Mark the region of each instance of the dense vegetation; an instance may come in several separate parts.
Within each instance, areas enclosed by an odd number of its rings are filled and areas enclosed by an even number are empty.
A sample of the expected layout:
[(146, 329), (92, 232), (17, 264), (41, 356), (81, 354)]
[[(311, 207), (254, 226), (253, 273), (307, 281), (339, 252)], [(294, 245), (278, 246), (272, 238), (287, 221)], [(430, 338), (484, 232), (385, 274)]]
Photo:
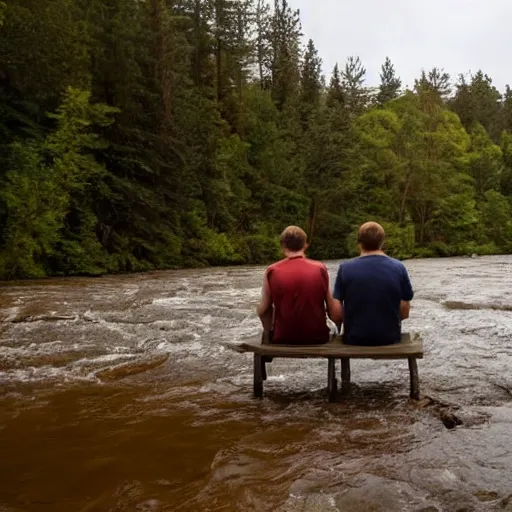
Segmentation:
[(439, 68), (422, 73), (412, 90), (404, 90), (389, 58), (383, 65), (380, 88), (365, 87), (365, 69), (359, 59), (351, 56), (342, 67), (336, 66), (326, 84), (321, 74), (321, 60), (311, 40), (303, 47), (299, 14), (283, 0), (275, 0), (272, 6), (261, 0), (3, 0), (0, 11), (0, 275), (7, 278), (56, 274), (96, 274), (190, 265), (262, 262), (278, 257), (277, 234), (288, 224), (304, 225), (311, 238), (310, 256), (336, 259), (354, 252), (354, 228), (365, 219), (381, 220), (388, 232), (387, 250), (398, 257), (512, 252), (512, 93), (508, 86), (502, 95), (483, 72), (459, 77), (455, 83)]

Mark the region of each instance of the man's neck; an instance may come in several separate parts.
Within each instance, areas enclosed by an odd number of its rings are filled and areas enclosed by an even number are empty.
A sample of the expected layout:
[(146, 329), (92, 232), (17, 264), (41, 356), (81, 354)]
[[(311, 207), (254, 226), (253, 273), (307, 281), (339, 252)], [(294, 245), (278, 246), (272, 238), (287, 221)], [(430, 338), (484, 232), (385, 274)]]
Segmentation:
[(292, 251), (285, 249), (284, 252), (284, 256), (287, 258), (291, 259), (296, 258), (305, 257), (305, 252), (304, 250), (298, 251)]
[(360, 257), (375, 255), (381, 255), (385, 256), (385, 254), (381, 249), (373, 251), (368, 251), (361, 249), (360, 253)]

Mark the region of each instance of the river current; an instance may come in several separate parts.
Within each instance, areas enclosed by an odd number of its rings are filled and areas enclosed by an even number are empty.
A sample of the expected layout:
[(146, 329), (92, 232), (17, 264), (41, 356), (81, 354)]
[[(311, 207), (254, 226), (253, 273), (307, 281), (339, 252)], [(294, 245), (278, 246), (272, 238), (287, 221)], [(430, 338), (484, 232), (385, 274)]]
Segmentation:
[[(58, 279), (0, 284), (0, 512), (243, 511), (336, 511), (345, 512), (390, 511), (512, 511), (512, 256), (406, 261), (416, 295), (404, 330), (421, 334), (426, 355), (419, 363), (421, 402), (409, 401), (407, 361), (352, 361), (353, 392), (335, 404), (325, 400), (327, 363), (321, 360), (275, 360), (269, 367), (264, 400), (252, 399), (252, 356), (231, 351), (224, 345), (258, 334), (261, 328), (255, 314), (264, 268), (255, 266), (173, 271), (92, 279)], [(326, 262), (333, 282), (338, 262)]]

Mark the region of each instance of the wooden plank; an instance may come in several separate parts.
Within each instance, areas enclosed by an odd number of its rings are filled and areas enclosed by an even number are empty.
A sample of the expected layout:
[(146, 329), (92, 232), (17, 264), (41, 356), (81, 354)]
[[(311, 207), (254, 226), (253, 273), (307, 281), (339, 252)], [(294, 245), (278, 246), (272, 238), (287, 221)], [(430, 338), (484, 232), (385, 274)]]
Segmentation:
[(238, 344), (225, 344), (223, 345), (239, 352), (250, 352), (259, 355), (264, 355), (273, 357), (296, 358), (327, 358), (331, 357), (342, 358), (398, 359), (412, 357), (419, 358), (423, 358), (423, 349), (421, 341), (416, 340), (412, 340), (409, 333), (403, 333), (401, 342), (396, 344), (390, 345), (371, 347), (363, 347), (343, 344), (340, 337), (336, 337), (329, 343), (322, 345), (292, 345), (262, 344), (260, 337)]

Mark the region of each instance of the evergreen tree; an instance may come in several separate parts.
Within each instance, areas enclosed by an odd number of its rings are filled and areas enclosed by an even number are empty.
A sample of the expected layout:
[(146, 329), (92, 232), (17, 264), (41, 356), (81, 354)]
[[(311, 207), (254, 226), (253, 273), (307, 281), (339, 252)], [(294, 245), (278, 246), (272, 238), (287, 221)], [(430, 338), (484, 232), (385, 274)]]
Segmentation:
[(301, 121), (305, 130), (307, 127), (310, 115), (313, 109), (318, 106), (321, 98), (323, 86), (323, 78), (321, 74), (321, 60), (312, 40), (309, 40), (301, 67), (301, 91), (300, 95), (301, 111)]
[(271, 24), (270, 5), (264, 0), (257, 0), (255, 15), (255, 27), (256, 37), (255, 44), (259, 83), (262, 88), (269, 88), (271, 83), (271, 32)]
[(379, 92), (377, 96), (377, 101), (380, 105), (384, 105), (387, 102), (398, 97), (401, 86), (401, 80), (396, 76), (394, 67), (389, 58), (387, 56), (385, 62), (382, 66), (380, 75), (381, 83), (379, 87)]
[(494, 142), (499, 142), (501, 131), (500, 115), (501, 113), (501, 95), (497, 89), (492, 85), (492, 81), (488, 76), (483, 74), (482, 71), (478, 71), (469, 82), (462, 76), (459, 77), (459, 81), (456, 87), (455, 98), (450, 102), (450, 106), (456, 114), (460, 117), (461, 121), (467, 130), (470, 130), (474, 123), (479, 123), (484, 127), (491, 137)]
[(311, 105), (315, 105), (319, 102), (322, 91), (323, 80), (321, 74), (321, 66), (322, 62), (311, 38), (308, 42), (302, 65), (301, 84), (301, 101)]
[(502, 107), (500, 127), (503, 130), (512, 131), (512, 91), (509, 85), (505, 85), (505, 91), (502, 98)]
[(331, 77), (329, 86), (327, 90), (327, 105), (330, 107), (343, 107), (345, 102), (344, 90), (343, 90), (341, 74), (339, 70), (338, 64), (336, 63), (333, 69)]
[(443, 101), (447, 99), (451, 91), (450, 79), (450, 75), (443, 70), (436, 67), (434, 67), (427, 74), (423, 69), (420, 79), (415, 81), (415, 88), (418, 92), (423, 91), (423, 92), (430, 91), (434, 92)]
[(300, 77), (299, 62), (300, 49), (301, 25), (298, 11), (293, 11), (289, 6), (287, 0), (274, 0), (274, 12), (271, 20), (270, 37), (271, 59), (270, 65), (272, 81), (272, 97), (281, 110), (288, 100), (292, 102), (298, 91)]
[(364, 85), (366, 74), (366, 70), (359, 58), (351, 56), (347, 61), (342, 75), (342, 87), (345, 99), (345, 109), (349, 117), (353, 118), (363, 113), (368, 106), (370, 101), (370, 95), (368, 90)]

